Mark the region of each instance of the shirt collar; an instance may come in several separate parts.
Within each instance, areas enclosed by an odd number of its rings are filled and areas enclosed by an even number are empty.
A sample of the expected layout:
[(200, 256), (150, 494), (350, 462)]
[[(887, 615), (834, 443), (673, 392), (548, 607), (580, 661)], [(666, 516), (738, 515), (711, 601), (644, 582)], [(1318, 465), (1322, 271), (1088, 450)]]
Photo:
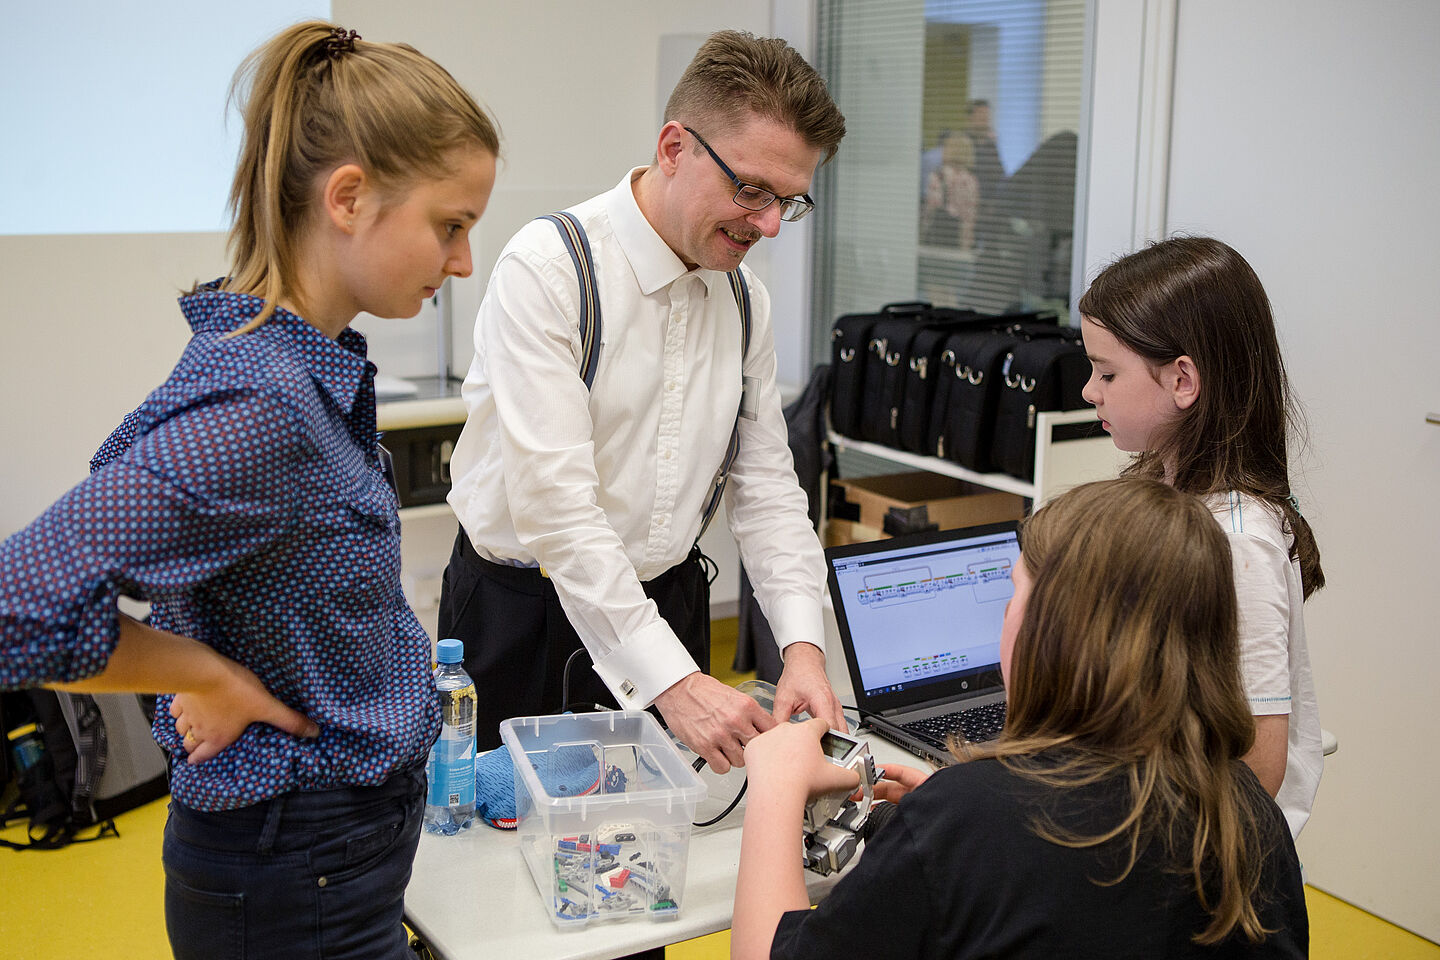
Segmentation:
[[(367, 359), (367, 344), (362, 334), (348, 327), (333, 341), (300, 317), (279, 306), (272, 315), (261, 328), (292, 345), (305, 368), (344, 413), (350, 414), (365, 379), (373, 376), (375, 368)], [(180, 307), (195, 334), (204, 332), (222, 334), (238, 329), (258, 315), (264, 306), (264, 299), (252, 295), (219, 290), (219, 280), (201, 286), (197, 292), (180, 297)]]
[(687, 275), (695, 275), (705, 284), (707, 300), (718, 289), (728, 289), (728, 282), (722, 272), (701, 268), (690, 270), (653, 228), (640, 209), (635, 198), (633, 184), (645, 167), (636, 167), (629, 171), (606, 197), (606, 206), (615, 236), (631, 265), (643, 294), (650, 295)]

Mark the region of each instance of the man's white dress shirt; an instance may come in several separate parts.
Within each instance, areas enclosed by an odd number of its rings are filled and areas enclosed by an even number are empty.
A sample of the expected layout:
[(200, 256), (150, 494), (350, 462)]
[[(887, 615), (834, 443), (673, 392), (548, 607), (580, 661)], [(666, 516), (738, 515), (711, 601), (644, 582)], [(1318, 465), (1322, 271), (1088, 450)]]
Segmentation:
[(591, 390), (580, 380), (578, 281), (572, 261), (553, 222), (534, 220), (512, 237), (494, 268), (474, 327), (476, 354), (462, 389), (468, 417), (451, 462), (453, 486), (448, 499), (479, 556), (499, 563), (543, 567), (600, 675), (625, 709), (640, 708), (697, 667), (640, 586), (686, 559), (699, 533), (703, 505), (726, 450), (745, 382), (758, 403), (757, 416), (740, 418), (740, 441), (725, 497), (728, 520), (760, 603), (782, 646), (807, 641), (824, 650), (821, 608), (825, 579), (823, 555), (793, 470), (779, 398), (768, 292), (745, 267), (752, 303), (752, 338), (742, 371), (740, 319), (730, 286), (723, 272), (687, 268), (643, 217), (631, 188), (641, 168), (628, 173), (614, 189), (571, 208), (586, 230), (595, 265), (602, 315), (601, 353)]

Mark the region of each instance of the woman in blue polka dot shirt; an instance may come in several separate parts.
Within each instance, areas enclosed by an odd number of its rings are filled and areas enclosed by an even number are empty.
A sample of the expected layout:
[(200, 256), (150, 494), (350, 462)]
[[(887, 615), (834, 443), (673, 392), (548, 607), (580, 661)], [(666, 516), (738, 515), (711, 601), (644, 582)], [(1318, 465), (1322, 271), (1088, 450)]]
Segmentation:
[[(0, 686), (162, 693), (153, 733), (173, 758), (172, 805), (164, 842), (167, 926), (176, 958), (273, 956), (408, 957), (400, 917), (423, 806), (423, 762), (439, 727), (428, 640), (400, 593), (398, 508), (377, 445), (373, 376), (363, 336), (347, 327), (360, 310), (383, 317), (412, 317), (446, 278), (472, 272), (468, 235), (490, 198), (499, 146), (494, 124), (447, 72), (408, 46), (370, 42), (317, 20), (287, 28), (250, 56), (236, 76), (246, 131), (231, 195), (230, 273), (180, 298), (194, 336), (169, 378), (129, 415), (92, 460), (92, 475), (0, 547)], [(148, 625), (117, 611), (122, 595), (151, 603)]]

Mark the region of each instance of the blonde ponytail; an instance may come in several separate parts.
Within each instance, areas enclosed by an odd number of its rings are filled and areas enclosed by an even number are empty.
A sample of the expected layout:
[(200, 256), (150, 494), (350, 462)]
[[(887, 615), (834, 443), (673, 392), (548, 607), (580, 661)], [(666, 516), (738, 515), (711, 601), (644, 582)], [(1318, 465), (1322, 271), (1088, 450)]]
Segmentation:
[(252, 330), (268, 320), (281, 298), (298, 298), (299, 240), (308, 226), (321, 178), (342, 163), (355, 162), (382, 188), (398, 192), (421, 178), (447, 176), (449, 155), (457, 148), (471, 146), (498, 156), (499, 139), (494, 123), (447, 71), (408, 45), (369, 42), (328, 22), (308, 21), (285, 29), (246, 58), (235, 75), (230, 94), (244, 121), (244, 135), (229, 200), (233, 220), (228, 243), (231, 267), (222, 289), (253, 294), (266, 300), (264, 310), (236, 333)]

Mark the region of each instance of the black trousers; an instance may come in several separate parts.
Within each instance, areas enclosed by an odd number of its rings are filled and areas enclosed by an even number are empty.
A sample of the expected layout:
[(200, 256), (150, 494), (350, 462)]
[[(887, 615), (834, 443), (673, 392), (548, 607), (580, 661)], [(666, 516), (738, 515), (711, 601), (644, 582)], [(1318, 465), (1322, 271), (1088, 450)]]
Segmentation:
[[(614, 708), (618, 703), (594, 671), (588, 652), (576, 657), (570, 671), (568, 691), (561, 693), (566, 661), (582, 645), (559, 602), (553, 583), (536, 568), (513, 567), (484, 560), (475, 552), (462, 528), (459, 532), (442, 583), (438, 622), (439, 638), (457, 637), (465, 645), (464, 667), (477, 685), (477, 749), (483, 751), (500, 746), (499, 722), (510, 717), (554, 714), (574, 705), (599, 704)], [(701, 669), (709, 671), (710, 633), (708, 562), (696, 546), (686, 560), (641, 586)]]

